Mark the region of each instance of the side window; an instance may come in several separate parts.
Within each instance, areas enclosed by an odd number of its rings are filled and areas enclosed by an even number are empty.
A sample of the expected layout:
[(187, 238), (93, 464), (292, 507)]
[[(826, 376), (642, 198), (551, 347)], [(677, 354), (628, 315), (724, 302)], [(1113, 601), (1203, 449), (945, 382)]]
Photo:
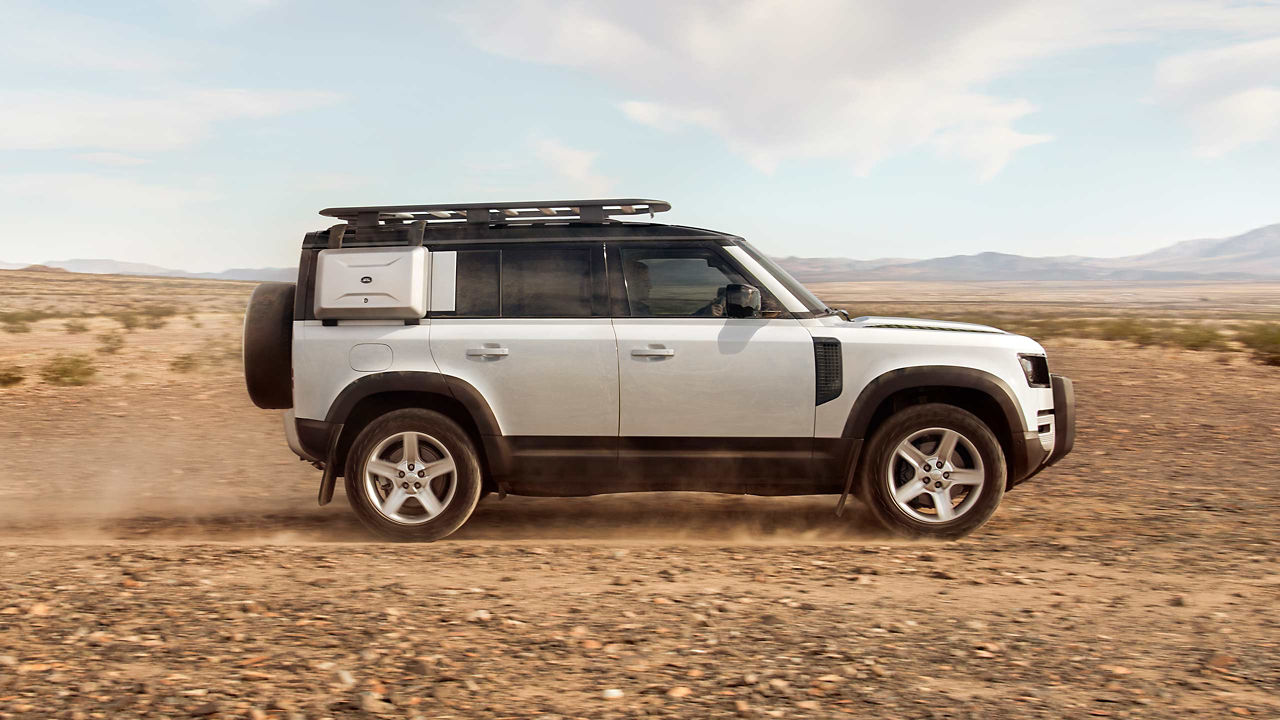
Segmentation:
[(455, 301), (455, 312), (442, 314), (460, 317), (497, 317), (501, 314), (499, 289), (500, 271), (500, 252), (495, 250), (458, 251), (457, 260)]
[[(658, 248), (628, 247), (624, 245), (619, 250), (630, 314), (634, 317), (724, 317), (726, 292), (729, 284), (747, 282), (721, 256), (710, 250), (698, 248)], [(762, 289), (762, 314), (766, 317), (776, 316), (781, 309)]]
[(545, 247), (531, 246), (522, 248), (506, 248), (501, 251), (501, 308), (503, 317), (588, 317), (592, 315), (591, 247)]

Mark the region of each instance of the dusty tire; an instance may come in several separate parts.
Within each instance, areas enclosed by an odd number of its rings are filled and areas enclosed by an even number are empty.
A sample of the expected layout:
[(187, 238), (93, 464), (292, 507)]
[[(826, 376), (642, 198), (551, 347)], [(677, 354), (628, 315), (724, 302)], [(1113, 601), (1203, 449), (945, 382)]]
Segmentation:
[(263, 409), (286, 409), (292, 407), (292, 366), (291, 349), (295, 283), (261, 283), (253, 291), (245, 314), (243, 332), (243, 363), (247, 390), (254, 404)]
[[(346, 493), (351, 506), (362, 523), (381, 537), (395, 541), (434, 541), (452, 534), (470, 517), (480, 497), (482, 480), (480, 464), (472, 440), (462, 428), (442, 414), (424, 409), (403, 409), (388, 413), (374, 420), (359, 433), (349, 453), (345, 473)], [(412, 436), (417, 446), (416, 454), (405, 455), (406, 438)], [(451, 462), (452, 471), (438, 473), (431, 467)]]
[[(995, 511), (1003, 497), (1007, 472), (1006, 459), (998, 441), (989, 428), (973, 414), (954, 406), (943, 404), (923, 404), (906, 408), (889, 417), (873, 434), (860, 460), (861, 496), (877, 520), (893, 533), (907, 537), (953, 539), (967, 535), (983, 525)], [(940, 469), (935, 462), (944, 440), (954, 438), (955, 450), (947, 454), (948, 461)], [(949, 511), (939, 506), (948, 501), (954, 505)]]

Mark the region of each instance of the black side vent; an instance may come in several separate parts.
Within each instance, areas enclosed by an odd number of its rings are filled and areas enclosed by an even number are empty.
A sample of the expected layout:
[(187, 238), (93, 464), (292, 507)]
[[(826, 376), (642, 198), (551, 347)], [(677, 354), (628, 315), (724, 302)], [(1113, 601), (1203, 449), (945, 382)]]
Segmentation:
[(816, 381), (816, 405), (821, 405), (838, 397), (842, 391), (842, 363), (841, 344), (838, 339), (817, 337), (813, 338), (815, 357)]

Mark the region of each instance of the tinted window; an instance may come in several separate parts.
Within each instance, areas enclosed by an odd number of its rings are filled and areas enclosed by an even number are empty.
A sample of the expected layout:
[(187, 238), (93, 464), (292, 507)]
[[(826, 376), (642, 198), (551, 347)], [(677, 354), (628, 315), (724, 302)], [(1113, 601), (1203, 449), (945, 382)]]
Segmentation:
[(592, 308), (591, 259), (592, 247), (530, 247), (508, 248), (501, 250), (501, 304), (503, 317), (590, 317)]
[(500, 315), (499, 278), (500, 252), (495, 250), (484, 251), (460, 251), (457, 255), (455, 302), (456, 311), (452, 315), (463, 317), (496, 317)]
[(553, 247), (533, 245), (526, 247), (457, 251), (456, 311), (432, 313), (442, 317), (590, 317), (592, 313), (591, 252), (599, 252), (598, 247)]
[(631, 315), (637, 317), (724, 317), (725, 290), (729, 284), (743, 281), (718, 255), (709, 251), (694, 249), (689, 250), (632, 248), (623, 246), (621, 250), (622, 267)]

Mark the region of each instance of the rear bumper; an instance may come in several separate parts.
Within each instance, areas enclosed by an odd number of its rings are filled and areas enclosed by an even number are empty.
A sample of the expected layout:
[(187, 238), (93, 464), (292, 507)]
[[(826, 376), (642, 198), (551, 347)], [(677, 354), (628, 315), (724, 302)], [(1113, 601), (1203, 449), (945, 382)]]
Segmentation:
[(1038, 430), (1025, 433), (1014, 449), (1014, 456), (1009, 479), (1010, 488), (1033, 477), (1042, 470), (1056, 463), (1074, 448), (1076, 430), (1073, 383), (1070, 379), (1059, 375), (1051, 375), (1054, 406), (1052, 416), (1053, 420), (1051, 432), (1041, 434)]
[(312, 419), (297, 419), (293, 410), (289, 410), (284, 415), (285, 433), (289, 448), (300, 458), (312, 462), (325, 462), (335, 436), (341, 425)]

